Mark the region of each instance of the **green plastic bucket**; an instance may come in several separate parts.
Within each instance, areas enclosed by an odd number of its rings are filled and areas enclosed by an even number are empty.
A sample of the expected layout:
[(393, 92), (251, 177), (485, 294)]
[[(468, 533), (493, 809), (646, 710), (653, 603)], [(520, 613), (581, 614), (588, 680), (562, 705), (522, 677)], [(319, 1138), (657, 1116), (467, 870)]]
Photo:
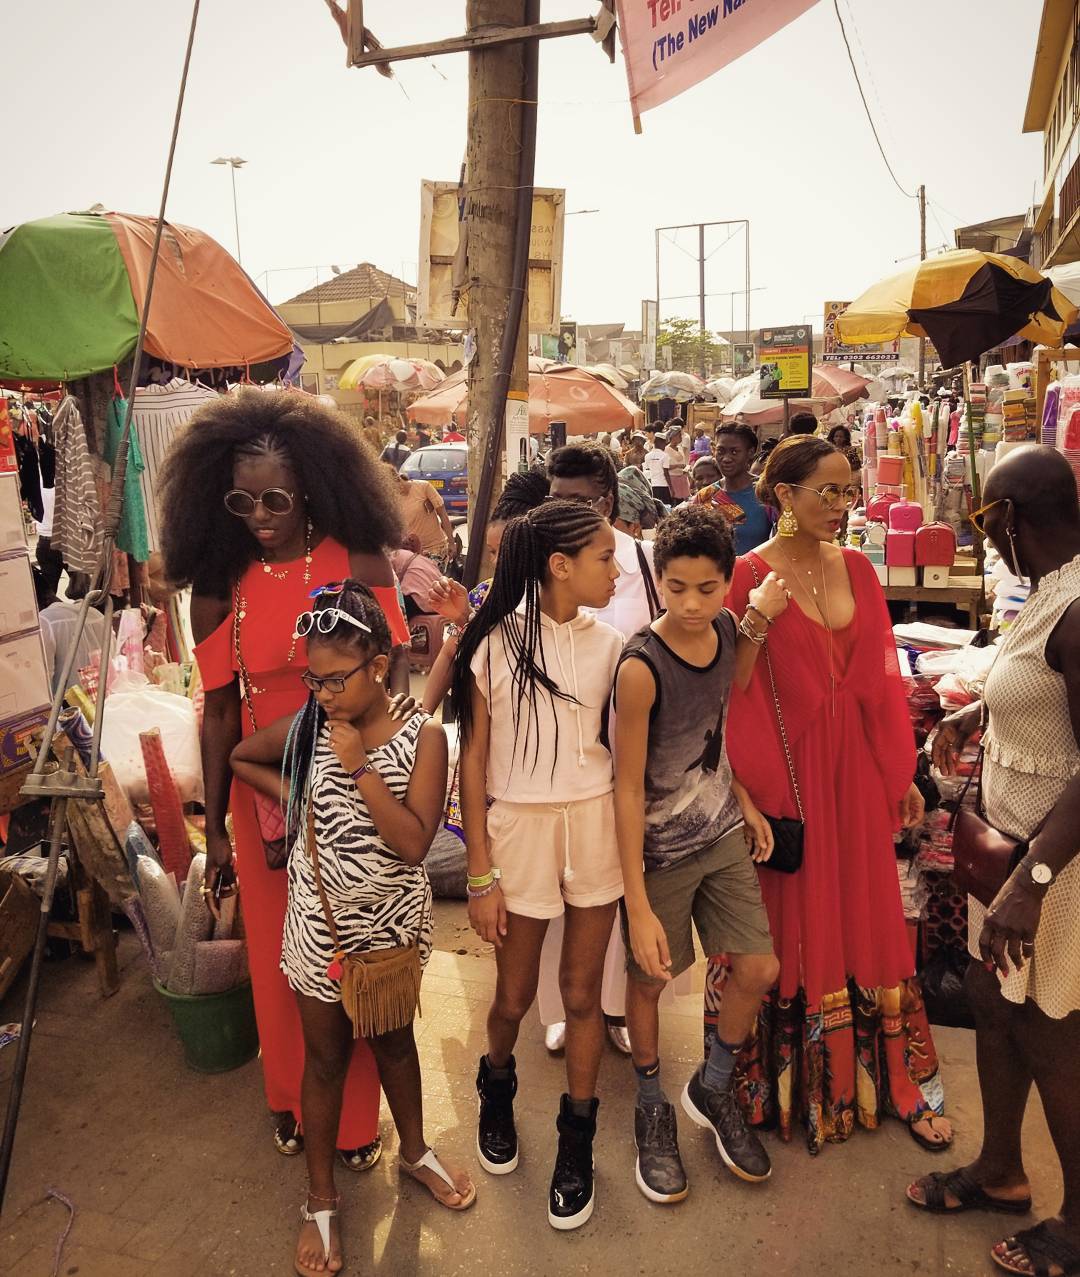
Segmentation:
[(182, 1042), (186, 1063), (194, 1070), (207, 1073), (216, 1073), (236, 1069), (257, 1055), (259, 1046), (250, 979), (223, 993), (193, 996), (173, 993), (154, 981), (155, 987), (168, 1006)]

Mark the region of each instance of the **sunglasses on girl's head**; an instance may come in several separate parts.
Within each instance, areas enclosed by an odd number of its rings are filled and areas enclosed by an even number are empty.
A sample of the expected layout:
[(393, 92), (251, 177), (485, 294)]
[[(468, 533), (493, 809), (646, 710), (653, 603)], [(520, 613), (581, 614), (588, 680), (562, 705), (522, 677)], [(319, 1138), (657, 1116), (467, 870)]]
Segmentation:
[(344, 611), (335, 607), (331, 607), (315, 611), (306, 611), (300, 614), (296, 620), (293, 638), (304, 637), (316, 629), (323, 634), (331, 633), (339, 621), (344, 621), (369, 634), (372, 630), (366, 624)]
[(257, 497), (243, 489), (234, 489), (227, 492), (224, 497), (224, 503), (228, 511), (238, 517), (248, 517), (254, 514), (258, 505), (262, 504), (265, 510), (274, 515), (285, 515), (295, 506), (293, 494), (282, 488), (272, 487), (263, 490)]

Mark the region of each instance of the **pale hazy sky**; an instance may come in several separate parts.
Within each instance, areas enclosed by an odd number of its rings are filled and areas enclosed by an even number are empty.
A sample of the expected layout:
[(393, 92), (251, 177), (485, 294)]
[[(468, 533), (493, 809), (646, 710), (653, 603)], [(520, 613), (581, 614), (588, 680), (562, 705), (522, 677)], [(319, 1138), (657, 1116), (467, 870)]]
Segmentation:
[[(876, 150), (846, 58), (831, 0), (821, 0), (812, 10), (738, 62), (644, 118), (644, 136), (633, 135), (621, 54), (613, 66), (588, 36), (541, 44), (537, 184), (567, 188), (567, 209), (598, 208), (598, 214), (567, 219), (563, 313), (581, 322), (640, 324), (640, 300), (655, 295), (654, 226), (700, 220), (751, 219), (752, 324), (820, 321), (823, 300), (852, 297), (918, 250), (917, 205), (896, 190)], [(456, 180), (465, 145), (466, 55), (399, 64), (397, 83), (344, 65), (344, 48), (322, 0), (203, 0), (168, 212), (171, 220), (199, 227), (235, 251), (229, 170), (209, 165), (217, 155), (240, 155), (250, 162), (238, 175), (242, 262), (277, 301), (314, 283), (314, 268), (368, 261), (415, 281), (421, 178)], [(156, 213), (190, 10), (189, 0), (56, 0), (13, 4), (4, 5), (6, 171), (0, 225), (100, 204), (123, 212)], [(925, 181), (930, 199), (928, 245), (951, 243), (952, 227), (1025, 210), (1041, 180), (1041, 137), (1020, 134), (1041, 5), (1035, 0), (840, 0), (866, 90), (893, 168), (908, 191)], [(464, 4), (456, 0), (367, 0), (365, 22), (386, 45), (432, 39), (464, 30)], [(662, 249), (663, 295), (697, 293), (696, 232)], [(708, 239), (707, 290), (720, 295), (743, 287), (741, 242)], [(590, 15), (597, 0), (544, 0), (544, 20)], [(730, 297), (709, 301), (709, 326), (728, 327)], [(661, 303), (661, 314), (697, 314), (696, 299)]]

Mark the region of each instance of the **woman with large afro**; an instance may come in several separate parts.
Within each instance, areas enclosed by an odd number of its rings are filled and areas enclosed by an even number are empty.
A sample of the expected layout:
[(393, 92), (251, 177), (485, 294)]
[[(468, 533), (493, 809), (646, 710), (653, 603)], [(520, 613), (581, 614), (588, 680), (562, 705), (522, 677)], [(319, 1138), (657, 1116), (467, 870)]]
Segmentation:
[[(283, 864), (280, 815), (275, 805), (257, 812), (253, 791), (231, 777), (229, 757), (242, 736), (300, 709), (305, 700), (306, 643), (294, 634), (297, 616), (311, 608), (311, 593), (320, 587), (353, 577), (369, 585), (386, 615), (396, 645), (409, 642), (386, 549), (400, 545), (401, 520), (392, 476), (344, 415), (297, 393), (248, 390), (221, 398), (200, 410), (173, 444), (163, 469), (161, 501), (165, 570), (174, 587), (192, 586), (191, 623), (205, 696), (202, 749), (205, 784), (207, 861), (203, 896), (216, 914), (218, 899), (243, 884), (245, 924), (266, 1094), (274, 1119), (274, 1144), (285, 1156), (302, 1153), (301, 1094), (303, 1042), (296, 1001), (279, 966), (287, 895), (287, 870), (269, 867), (277, 835), (277, 862)], [(371, 1052), (361, 1039), (352, 1053), (337, 1141), (343, 1163), (353, 1170), (369, 1169), (382, 1153), (378, 1135), (379, 1081)], [(390, 676), (391, 690), (408, 690), (407, 649), (399, 646)], [(236, 870), (225, 818), (231, 808)]]

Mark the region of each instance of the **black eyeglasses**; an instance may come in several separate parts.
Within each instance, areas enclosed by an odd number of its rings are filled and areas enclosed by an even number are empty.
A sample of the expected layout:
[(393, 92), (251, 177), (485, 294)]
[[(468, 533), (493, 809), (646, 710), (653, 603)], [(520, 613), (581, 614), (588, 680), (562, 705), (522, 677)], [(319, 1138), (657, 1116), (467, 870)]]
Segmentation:
[(316, 693), (324, 689), (333, 694), (340, 694), (344, 692), (346, 681), (371, 663), (374, 657), (369, 658), (346, 673), (339, 675), (321, 677), (313, 675), (310, 671), (306, 671), (301, 677), (304, 684), (308, 689)]
[(224, 497), (224, 503), (228, 511), (238, 517), (251, 517), (260, 503), (270, 514), (283, 515), (289, 512), (295, 504), (293, 494), (282, 488), (272, 487), (264, 490), (256, 497), (246, 490), (236, 489), (228, 491)]
[(828, 484), (819, 489), (800, 484), (789, 484), (790, 487), (812, 492), (816, 494), (822, 507), (831, 506), (842, 504), (850, 507), (854, 505), (860, 494), (860, 488), (853, 485), (841, 487), (835, 484)]

